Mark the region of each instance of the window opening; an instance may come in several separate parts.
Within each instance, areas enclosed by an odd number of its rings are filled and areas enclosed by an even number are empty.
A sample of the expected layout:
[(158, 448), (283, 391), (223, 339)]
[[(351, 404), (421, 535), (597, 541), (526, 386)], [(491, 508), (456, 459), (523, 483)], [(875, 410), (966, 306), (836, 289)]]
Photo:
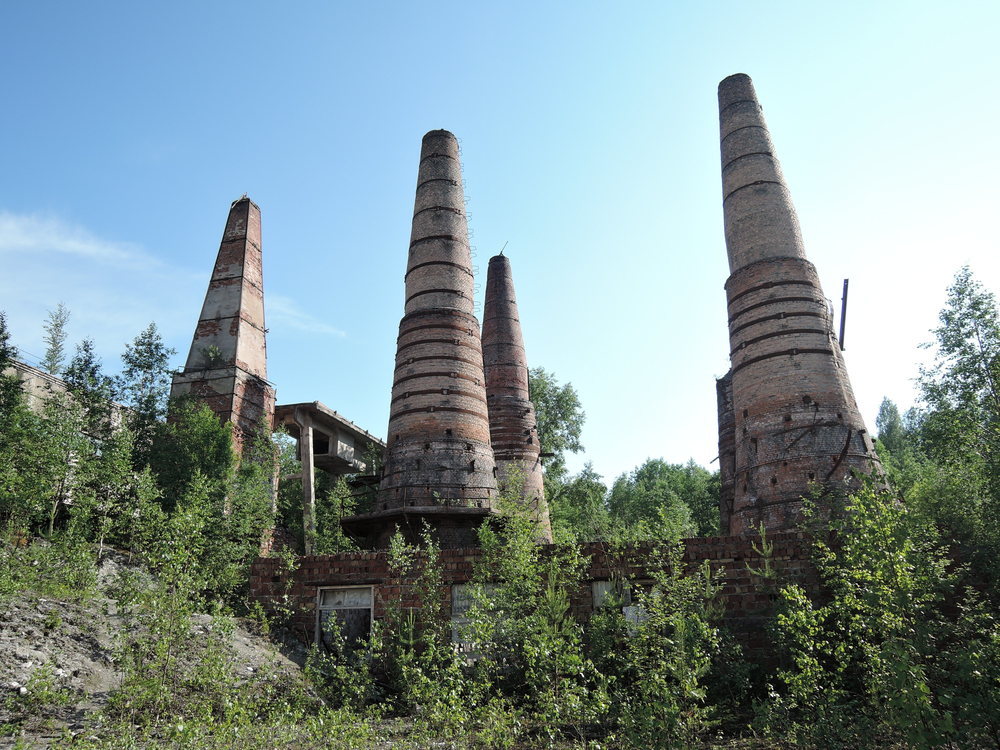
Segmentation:
[(368, 639), (371, 631), (373, 592), (371, 586), (355, 586), (353, 587), (319, 588), (318, 593), (316, 632), (315, 641), (329, 651), (335, 649), (339, 640), (333, 628), (338, 627), (346, 645), (351, 646)]

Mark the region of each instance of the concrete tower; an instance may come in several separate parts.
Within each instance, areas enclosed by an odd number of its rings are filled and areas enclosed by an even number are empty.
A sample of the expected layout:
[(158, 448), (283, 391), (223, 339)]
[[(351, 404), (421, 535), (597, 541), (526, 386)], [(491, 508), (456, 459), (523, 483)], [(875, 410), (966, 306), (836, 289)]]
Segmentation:
[(275, 390), (267, 380), (261, 244), (261, 219), (259, 207), (245, 196), (232, 204), (213, 272), (184, 370), (173, 376), (171, 397), (192, 396), (205, 402), (222, 421), (233, 423), (235, 447), (239, 450), (248, 435), (257, 430), (263, 420), (269, 428), (274, 418)]
[(411, 538), (419, 533), (424, 519), (434, 527), (439, 543), (446, 548), (476, 544), (475, 528), (491, 513), (497, 492), (496, 466), (491, 445), (479, 325), (473, 313), (473, 276), (457, 140), (450, 132), (435, 129), (423, 137), (405, 285), (405, 307), (399, 330), (385, 463), (375, 512), (344, 520), (345, 530), (372, 546), (384, 546), (397, 526)]
[[(832, 324), (832, 316), (814, 266), (806, 259), (799, 224), (750, 77), (740, 74), (723, 79), (719, 87), (721, 151), (725, 233), (731, 275), (726, 282), (732, 370), (719, 384), (720, 453), (723, 506), (731, 501), (730, 534), (752, 533), (762, 521), (769, 532), (794, 528), (800, 516), (801, 498), (814, 482), (830, 488), (850, 479), (852, 469), (870, 473), (879, 462), (858, 410)], [(722, 507), (723, 525), (730, 509)]]
[(539, 542), (551, 543), (551, 528), (544, 494), (539, 442), (534, 407), (529, 394), (528, 369), (509, 259), (501, 254), (489, 260), (483, 321), (482, 342), (491, 439), (501, 486), (509, 482), (514, 486), (520, 485), (521, 497), (537, 522)]

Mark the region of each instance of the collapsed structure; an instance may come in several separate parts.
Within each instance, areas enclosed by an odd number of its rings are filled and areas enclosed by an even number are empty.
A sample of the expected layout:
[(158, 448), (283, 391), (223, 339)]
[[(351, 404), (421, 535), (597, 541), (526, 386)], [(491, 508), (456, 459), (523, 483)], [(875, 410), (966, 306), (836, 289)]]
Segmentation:
[(795, 529), (800, 519), (802, 499), (816, 483), (825, 488), (852, 480), (852, 471), (869, 473), (880, 464), (854, 398), (841, 351), (833, 330), (832, 316), (814, 265), (806, 259), (800, 228), (750, 77), (740, 74), (725, 78), (718, 87), (725, 237), (731, 274), (725, 284), (727, 295), (731, 369), (717, 384), (719, 407), (719, 445), (721, 484), (720, 512), (722, 533), (740, 534), (755, 533), (762, 525), (769, 532)]

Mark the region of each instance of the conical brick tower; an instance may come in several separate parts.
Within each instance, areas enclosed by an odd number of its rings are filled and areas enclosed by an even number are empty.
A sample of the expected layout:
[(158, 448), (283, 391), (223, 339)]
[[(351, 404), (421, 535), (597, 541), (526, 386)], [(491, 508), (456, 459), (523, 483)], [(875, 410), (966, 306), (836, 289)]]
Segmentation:
[(539, 541), (551, 543), (551, 531), (548, 510), (545, 501), (539, 443), (534, 406), (530, 399), (527, 363), (509, 259), (501, 254), (490, 259), (488, 271), (483, 319), (482, 341), (491, 438), (501, 487), (519, 492), (521, 499), (537, 523)]
[[(801, 499), (816, 484), (826, 489), (849, 487), (853, 470), (870, 473), (879, 461), (858, 409), (832, 325), (832, 317), (814, 266), (806, 259), (799, 224), (750, 77), (740, 74), (724, 79), (719, 86), (720, 125), (725, 233), (731, 275), (726, 283), (731, 353), (730, 382), (719, 381), (722, 506), (731, 500), (730, 533), (754, 533), (762, 522), (769, 532), (795, 528), (801, 516)], [(723, 506), (724, 533), (727, 508)]]
[(497, 492), (496, 466), (491, 445), (479, 324), (473, 313), (473, 276), (457, 140), (450, 132), (436, 129), (423, 137), (405, 285), (405, 312), (400, 324), (388, 429), (386, 457), (375, 512), (344, 520), (347, 532), (368, 546), (385, 547), (397, 526), (411, 539), (417, 538), (424, 522), (430, 524), (443, 548), (476, 544), (476, 528), (492, 511)]
[(223, 422), (232, 422), (235, 446), (239, 451), (248, 436), (256, 432), (262, 424), (272, 427), (276, 391), (266, 379), (266, 332), (264, 318), (260, 208), (245, 196), (232, 204), (210, 282), (184, 370), (173, 376), (171, 397), (191, 396), (205, 402)]

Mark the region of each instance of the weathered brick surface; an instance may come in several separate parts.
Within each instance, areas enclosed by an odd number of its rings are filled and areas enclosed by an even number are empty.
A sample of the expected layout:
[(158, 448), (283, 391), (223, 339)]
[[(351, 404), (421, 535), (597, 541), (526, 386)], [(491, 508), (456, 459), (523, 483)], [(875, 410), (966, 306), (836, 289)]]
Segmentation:
[[(723, 609), (723, 622), (751, 649), (766, 653), (770, 646), (764, 626), (773, 611), (776, 592), (781, 585), (796, 583), (813, 593), (820, 591), (820, 581), (810, 558), (810, 542), (800, 531), (768, 536), (773, 551), (766, 562), (760, 538), (742, 536), (685, 539), (683, 562), (691, 569), (707, 562), (719, 578), (720, 591), (718, 599)], [(283, 562), (276, 558), (259, 558), (251, 569), (250, 596), (270, 610), (286, 603), (294, 607), (293, 627), (303, 640), (312, 640), (315, 632), (317, 591), (323, 586), (372, 585), (374, 593), (374, 617), (383, 618), (387, 604), (397, 603), (405, 607), (420, 606), (411, 580), (401, 580), (390, 574), (385, 551), (301, 557), (298, 568), (291, 576), (283, 572)], [(647, 543), (618, 549), (592, 542), (580, 548), (589, 561), (586, 580), (571, 598), (571, 610), (576, 618), (585, 622), (594, 611), (592, 582), (621, 579), (648, 586), (654, 574), (652, 546)], [(450, 609), (450, 587), (455, 584), (469, 583), (483, 551), (477, 547), (442, 549), (439, 555), (443, 576), (440, 599)], [(774, 577), (764, 578), (759, 574), (769, 563)]]
[(716, 381), (717, 397), (719, 442), (720, 490), (719, 508), (720, 516), (720, 529), (724, 531), (729, 530), (735, 494), (736, 459), (735, 438), (735, 416), (733, 403), (732, 378), (731, 372)]
[(832, 325), (832, 318), (814, 266), (806, 259), (799, 226), (750, 78), (739, 74), (721, 82), (719, 89), (720, 124), (725, 225), (731, 275), (726, 283), (732, 368), (719, 387), (720, 461), (722, 480), (723, 530), (730, 501), (728, 531), (735, 534), (751, 532), (763, 523), (769, 532), (794, 528), (800, 519), (801, 499), (814, 483), (830, 486), (851, 485), (854, 471), (869, 473), (879, 464), (858, 409)]
[(496, 465), (491, 445), (479, 324), (473, 313), (473, 277), (457, 141), (451, 133), (440, 130), (427, 133), (422, 143), (405, 286), (404, 315), (400, 323), (388, 429), (386, 458), (375, 512), (344, 520), (345, 529), (368, 545), (382, 546), (399, 523), (407, 533), (419, 528), (423, 518), (436, 528), (439, 543), (445, 546), (471, 544), (475, 539), (475, 529), (492, 508), (497, 492)]
[(491, 442), (496, 460), (501, 487), (509, 483), (519, 488), (522, 500), (530, 510), (538, 526), (540, 541), (551, 542), (551, 529), (547, 505), (545, 501), (539, 441), (534, 406), (530, 399), (527, 362), (509, 259), (501, 254), (490, 259), (487, 280), (483, 320), (483, 351)]
[[(266, 379), (266, 343), (263, 296), (260, 209), (245, 196), (232, 204), (201, 313), (184, 370), (173, 377), (171, 396), (193, 395), (208, 405), (221, 421), (233, 423), (235, 448), (240, 449), (246, 437), (257, 430), (262, 420), (270, 423), (273, 419), (275, 392)], [(213, 347), (216, 355), (213, 359), (206, 356)]]

